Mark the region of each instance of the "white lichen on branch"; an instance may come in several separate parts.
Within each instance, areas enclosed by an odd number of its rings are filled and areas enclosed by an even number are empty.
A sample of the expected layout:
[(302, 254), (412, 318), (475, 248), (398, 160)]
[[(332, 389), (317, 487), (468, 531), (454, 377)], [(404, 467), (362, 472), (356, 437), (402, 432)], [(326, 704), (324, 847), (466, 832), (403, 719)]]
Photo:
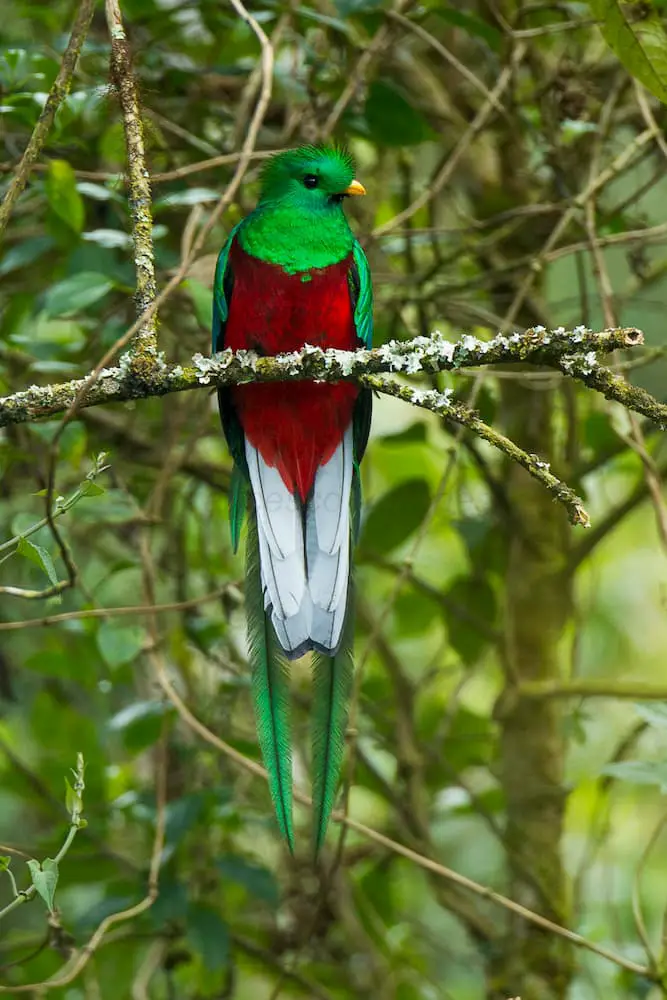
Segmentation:
[(157, 353), (148, 372), (137, 371), (132, 352), (121, 357), (117, 366), (102, 369), (93, 380), (90, 376), (57, 385), (33, 386), (0, 400), (0, 426), (34, 420), (68, 410), (75, 399), (83, 407), (164, 395), (197, 388), (235, 385), (256, 381), (263, 382), (301, 380), (334, 381), (351, 380), (440, 414), (447, 422), (462, 424), (522, 466), (567, 508), (573, 523), (588, 525), (588, 517), (578, 496), (552, 474), (546, 462), (526, 452), (481, 420), (478, 414), (455, 400), (452, 389), (437, 391), (378, 377), (394, 374), (415, 375), (497, 364), (526, 363), (555, 368), (663, 426), (667, 425), (667, 407), (641, 388), (629, 384), (599, 362), (598, 355), (643, 344), (643, 334), (634, 327), (593, 332), (581, 327), (569, 332), (560, 328), (550, 331), (537, 327), (520, 334), (499, 335), (486, 342), (467, 334), (453, 343), (436, 331), (431, 338), (419, 337), (403, 342), (392, 341), (373, 350), (341, 351), (306, 345), (301, 351), (272, 357), (259, 356), (251, 351), (224, 351), (211, 357), (196, 353), (188, 365), (170, 365)]
[(443, 391), (417, 389), (374, 375), (360, 377), (361, 383), (367, 387), (436, 413), (447, 422), (463, 426), (520, 465), (566, 508), (571, 524), (590, 527), (590, 518), (580, 497), (550, 471), (550, 465), (538, 456), (527, 452), (510, 439), (483, 421), (477, 413), (466, 405), (453, 400), (453, 392), (450, 388)]
[[(419, 337), (403, 342), (391, 342), (372, 350), (344, 351), (322, 349), (308, 345), (302, 351), (271, 357), (261, 357), (249, 351), (224, 351), (212, 357), (195, 354), (189, 365), (170, 366), (158, 355), (147, 378), (136, 372), (131, 354), (122, 356), (117, 366), (102, 369), (88, 386), (81, 401), (82, 407), (169, 394), (205, 386), (234, 385), (254, 381), (262, 382), (313, 379), (324, 381), (359, 380), (368, 375), (398, 373), (438, 372), (503, 363), (532, 363), (559, 369), (583, 381), (612, 398), (660, 423), (667, 423), (667, 408), (641, 389), (627, 383), (595, 361), (597, 355), (643, 344), (642, 333), (634, 328), (582, 333), (578, 352), (572, 353), (572, 333), (531, 330), (509, 337), (497, 336), (486, 343), (466, 334), (456, 342), (447, 341), (437, 332), (430, 338)], [(67, 409), (90, 379), (86, 377), (55, 385), (32, 386), (0, 400), (0, 426), (46, 417)]]

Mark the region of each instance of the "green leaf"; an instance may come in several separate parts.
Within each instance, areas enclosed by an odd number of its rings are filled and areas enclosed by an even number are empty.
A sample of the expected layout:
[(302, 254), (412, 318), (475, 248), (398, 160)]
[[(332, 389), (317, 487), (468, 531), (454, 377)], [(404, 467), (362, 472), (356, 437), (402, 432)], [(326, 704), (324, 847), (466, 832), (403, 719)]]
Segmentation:
[(66, 792), (66, 808), (70, 816), (76, 813), (80, 813), (82, 808), (82, 801), (81, 796), (72, 786), (68, 778), (65, 776)]
[(47, 374), (71, 377), (79, 371), (79, 366), (73, 362), (69, 362), (52, 360), (36, 361), (30, 365), (30, 372), (39, 372)]
[(94, 272), (80, 272), (57, 283), (46, 293), (45, 308), (48, 316), (64, 316), (71, 315), (85, 309), (106, 296), (113, 287), (113, 282), (105, 275)]
[(141, 720), (148, 718), (152, 718), (156, 716), (161, 717), (169, 710), (169, 706), (163, 701), (153, 700), (146, 700), (133, 703), (127, 706), (117, 713), (109, 720), (108, 725), (109, 730), (119, 732)]
[(365, 117), (374, 140), (384, 146), (399, 146), (414, 145), (437, 136), (420, 112), (412, 106), (400, 90), (392, 84), (377, 80), (370, 85), (365, 107)]
[[(102, 201), (114, 200), (122, 203), (122, 199), (116, 191), (101, 185), (92, 182), (84, 181), (77, 182), (77, 189), (81, 195), (85, 195), (95, 200)], [(118, 178), (122, 178), (121, 174)]]
[(436, 620), (441, 621), (439, 607), (433, 600), (421, 593), (410, 590), (405, 590), (398, 595), (394, 605), (394, 611), (402, 637), (415, 636), (423, 637)]
[(7, 871), (11, 865), (11, 856), (0, 856), (0, 873)]
[(91, 242), (106, 248), (128, 250), (133, 246), (133, 242), (131, 234), (119, 230), (100, 228), (101, 229), (92, 230), (82, 234), (82, 239), (87, 242)]
[[(341, 17), (347, 18), (353, 15), (375, 10), (382, 5), (382, 0), (335, 0), (335, 6)], [(300, 8), (300, 13), (303, 9), (304, 8)]]
[(105, 489), (102, 497), (97, 490), (93, 489), (85, 492), (83, 501), (78, 509), (78, 516), (81, 521), (99, 524), (103, 523), (120, 524), (137, 516), (137, 505), (129, 495), (120, 489)]
[(78, 234), (83, 228), (85, 217), (85, 211), (83, 199), (78, 191), (74, 172), (71, 166), (64, 160), (54, 160), (49, 163), (49, 168), (45, 183), (45, 190), (50, 207), (55, 214)]
[(190, 206), (218, 201), (220, 197), (220, 193), (214, 189), (203, 188), (188, 188), (178, 192), (174, 192), (155, 200), (153, 207), (155, 213), (161, 209), (181, 206)]
[(121, 734), (125, 746), (130, 752), (137, 753), (156, 743), (162, 729), (162, 721), (165, 715), (173, 710), (170, 705), (162, 701), (154, 700), (147, 700), (133, 703), (127, 706), (111, 718), (107, 724), (109, 730)]
[(188, 892), (187, 887), (184, 883), (161, 877), (159, 894), (148, 915), (151, 924), (158, 929), (162, 929), (166, 924), (176, 920), (185, 921), (189, 909)]
[(667, 36), (659, 14), (649, 3), (638, 3), (621, 0), (589, 0), (589, 5), (596, 19), (605, 40), (627, 70), (643, 84), (663, 103), (667, 103)]
[(40, 866), (39, 862), (33, 859), (27, 862), (30, 872), (32, 882), (37, 892), (46, 904), (49, 911), (53, 911), (54, 905), (54, 897), (59, 875), (58, 863), (54, 859), (47, 858)]
[(58, 578), (52, 558), (49, 552), (43, 547), (35, 544), (28, 539), (23, 537), (19, 540), (17, 552), (27, 558), (36, 565), (43, 569), (52, 585), (58, 584)]
[(106, 490), (91, 480), (88, 480), (81, 485), (81, 495), (87, 497), (105, 495)]
[(102, 624), (98, 629), (96, 638), (98, 648), (106, 664), (112, 669), (132, 661), (139, 653), (143, 645), (145, 636), (144, 629), (139, 626), (120, 625), (111, 620)]
[(426, 424), (422, 421), (417, 421), (402, 431), (381, 436), (379, 440), (381, 444), (393, 446), (399, 445), (425, 442), (427, 434)]
[(272, 873), (267, 868), (250, 863), (240, 856), (232, 855), (225, 855), (216, 862), (217, 868), (225, 878), (243, 886), (251, 895), (272, 905), (277, 905), (280, 897), (277, 883)]
[[(461, 706), (448, 728), (446, 736), (440, 747), (443, 757), (454, 771), (462, 771), (467, 767), (487, 764), (492, 758), (494, 744), (493, 723), (487, 718)], [(441, 710), (438, 724), (441, 724), (442, 714)]]
[(602, 769), (602, 773), (632, 784), (647, 785), (658, 785), (662, 792), (667, 792), (667, 762), (663, 761), (647, 762), (629, 760), (620, 762), (609, 764)]
[(48, 344), (65, 352), (75, 352), (81, 350), (86, 344), (86, 335), (81, 325), (73, 320), (65, 319), (48, 319), (46, 313), (40, 313), (36, 318), (31, 317), (29, 322), (23, 324), (11, 337), (12, 342), (34, 349), (36, 345)]
[(0, 275), (4, 275), (32, 263), (54, 246), (54, 240), (48, 236), (37, 236), (21, 242), (6, 252), (0, 261)]
[(211, 971), (216, 971), (223, 968), (228, 964), (230, 951), (230, 941), (228, 928), (214, 908), (197, 904), (190, 907), (188, 913), (186, 938), (193, 951), (201, 956), (205, 968)]
[(170, 802), (166, 807), (165, 826), (165, 842), (170, 845), (180, 842), (187, 832), (195, 825), (201, 814), (204, 806), (204, 795), (200, 792), (193, 792)]
[(200, 282), (193, 279), (188, 279), (181, 287), (186, 289), (189, 293), (192, 301), (196, 318), (200, 325), (205, 329), (209, 329), (211, 324), (212, 312), (212, 298), (210, 289)]
[(446, 593), (453, 606), (447, 608), (446, 617), (449, 643), (467, 665), (475, 664), (489, 643), (489, 637), (475, 625), (475, 618), (488, 625), (493, 625), (496, 614), (496, 606), (495, 593), (486, 578), (458, 577), (451, 585)]
[(372, 506), (364, 525), (362, 533), (362, 544), (381, 552), (388, 552), (400, 545), (415, 531), (425, 516), (430, 506), (430, 492), (427, 482), (422, 479), (410, 479), (400, 484), (382, 497)]

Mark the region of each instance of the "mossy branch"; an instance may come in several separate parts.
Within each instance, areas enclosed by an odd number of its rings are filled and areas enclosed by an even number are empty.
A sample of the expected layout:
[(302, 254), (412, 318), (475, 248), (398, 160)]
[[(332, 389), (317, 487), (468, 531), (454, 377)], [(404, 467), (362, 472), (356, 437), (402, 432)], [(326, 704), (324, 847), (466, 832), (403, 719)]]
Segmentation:
[(327, 381), (351, 380), (434, 412), (450, 422), (465, 426), (527, 470), (567, 509), (571, 523), (586, 526), (591, 522), (580, 498), (553, 474), (546, 463), (482, 421), (477, 413), (454, 400), (451, 388), (440, 392), (407, 385), (378, 376), (399, 371), (409, 375), (425, 372), (433, 373), (494, 364), (530, 363), (555, 368), (659, 423), (667, 426), (667, 407), (641, 388), (631, 385), (598, 363), (597, 355), (643, 344), (643, 334), (634, 327), (593, 332), (580, 327), (568, 332), (562, 328), (552, 331), (537, 326), (524, 332), (481, 341), (467, 334), (454, 344), (436, 332), (430, 338), (418, 337), (406, 342), (391, 342), (375, 349), (349, 352), (306, 346), (301, 351), (272, 357), (260, 357), (249, 351), (224, 351), (211, 358), (196, 354), (188, 366), (168, 366), (158, 354), (153, 356), (152, 366), (138, 371), (133, 353), (123, 356), (117, 366), (99, 371), (95, 376), (55, 385), (33, 386), (0, 400), (0, 426), (28, 422), (68, 410), (74, 402), (83, 407), (162, 395), (215, 385), (236, 385), (253, 381), (267, 382), (312, 379)]
[[(110, 69), (121, 107), (126, 149), (128, 197), (131, 212), (136, 280), (135, 297), (137, 316), (142, 316), (155, 299), (157, 292), (152, 231), (153, 226), (150, 176), (146, 166), (143, 126), (139, 101), (132, 66), (131, 52), (124, 27), (121, 10), (117, 0), (105, 0), (105, 11), (111, 42)], [(157, 312), (152, 312), (146, 316), (137, 332), (131, 348), (133, 367), (137, 374), (146, 377), (155, 365), (157, 353)]]
[[(0, 399), (0, 426), (28, 422), (67, 410), (80, 393), (78, 406), (85, 407), (157, 396), (209, 386), (229, 386), (254, 381), (265, 382), (313, 379), (332, 382), (344, 380), (361, 381), (365, 376), (398, 372), (412, 375), (424, 371), (430, 373), (496, 364), (531, 363), (562, 370), (630, 408), (661, 424), (667, 424), (667, 405), (660, 403), (643, 390), (626, 383), (619, 386), (613, 373), (599, 367), (596, 355), (643, 345), (643, 334), (635, 328), (624, 328), (596, 333), (579, 328), (573, 331), (548, 331), (538, 327), (510, 337), (499, 336), (485, 343), (467, 335), (454, 343), (446, 340), (437, 332), (430, 338), (418, 337), (406, 342), (391, 342), (373, 350), (339, 351), (307, 346), (301, 351), (272, 357), (260, 357), (249, 351), (224, 351), (210, 358), (196, 353), (188, 366), (169, 366), (160, 357), (148, 377), (138, 377), (129, 356), (123, 356), (117, 366), (101, 370), (93, 380), (90, 376), (54, 385), (33, 386)], [(419, 404), (419, 390), (414, 390), (410, 403)]]
[(575, 525), (590, 527), (590, 518), (581, 500), (575, 492), (552, 473), (548, 463), (540, 459), (538, 455), (528, 453), (513, 441), (483, 421), (475, 411), (464, 405), (451, 400), (452, 390), (442, 391), (417, 389), (375, 376), (361, 376), (360, 380), (362, 384), (372, 389), (427, 409), (441, 416), (448, 422), (464, 426), (521, 466), (566, 508), (570, 522)]

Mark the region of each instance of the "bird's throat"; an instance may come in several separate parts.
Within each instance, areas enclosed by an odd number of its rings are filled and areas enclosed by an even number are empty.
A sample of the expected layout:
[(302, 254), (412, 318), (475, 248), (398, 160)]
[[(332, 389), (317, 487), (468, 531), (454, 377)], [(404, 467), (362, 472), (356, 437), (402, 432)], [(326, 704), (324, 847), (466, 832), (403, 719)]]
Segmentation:
[(325, 268), (344, 259), (352, 250), (354, 238), (341, 207), (334, 205), (321, 212), (301, 212), (293, 206), (283, 206), (279, 204), (266, 204), (259, 207), (239, 230), (238, 239), (241, 246), (250, 255), (281, 267), (289, 274)]

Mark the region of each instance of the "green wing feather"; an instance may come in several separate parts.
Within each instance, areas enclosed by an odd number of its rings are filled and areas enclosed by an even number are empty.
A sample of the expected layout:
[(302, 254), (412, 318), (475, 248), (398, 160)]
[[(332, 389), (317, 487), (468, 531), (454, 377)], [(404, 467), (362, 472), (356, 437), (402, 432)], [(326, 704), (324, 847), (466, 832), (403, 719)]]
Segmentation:
[(313, 838), (316, 855), (323, 845), (330, 817), (334, 804), (343, 760), (349, 705), (352, 693), (354, 668), (352, 651), (354, 627), (353, 598), (353, 588), (350, 581), (346, 617), (341, 644), (337, 653), (332, 657), (317, 653), (313, 653), (312, 757)]
[(234, 237), (243, 223), (243, 220), (232, 229), (226, 242), (218, 255), (214, 279), (213, 296), (212, 345), (212, 352), (224, 350), (224, 332), (229, 313), (229, 299), (232, 284), (229, 266), (229, 256)]
[(234, 553), (238, 550), (241, 530), (247, 506), (247, 500), (249, 488), (247, 478), (239, 466), (235, 464), (232, 471), (229, 495), (229, 515), (231, 539)]
[[(219, 407), (223, 428), (234, 463), (229, 492), (229, 517), (233, 550), (237, 551), (247, 504), (248, 486), (248, 475), (243, 430), (238, 419), (230, 391), (219, 387), (218, 392)], [(212, 352), (224, 350), (225, 345), (225, 331), (229, 313), (229, 304), (233, 289), (233, 276), (229, 260), (232, 242), (242, 223), (238, 223), (232, 230), (218, 257), (214, 281), (212, 335)]]
[(366, 256), (359, 242), (355, 240), (353, 247), (353, 287), (352, 291), (354, 307), (354, 321), (358, 336), (364, 347), (370, 349), (372, 345), (373, 329), (373, 296), (370, 270)]
[(248, 532), (246, 544), (246, 608), (254, 710), (259, 743), (268, 774), (269, 786), (280, 831), (293, 853), (294, 837), (292, 821), (292, 766), (290, 736), (288, 664), (278, 643), (271, 623), (265, 612), (261, 581), (256, 515), (253, 507), (248, 516)]

